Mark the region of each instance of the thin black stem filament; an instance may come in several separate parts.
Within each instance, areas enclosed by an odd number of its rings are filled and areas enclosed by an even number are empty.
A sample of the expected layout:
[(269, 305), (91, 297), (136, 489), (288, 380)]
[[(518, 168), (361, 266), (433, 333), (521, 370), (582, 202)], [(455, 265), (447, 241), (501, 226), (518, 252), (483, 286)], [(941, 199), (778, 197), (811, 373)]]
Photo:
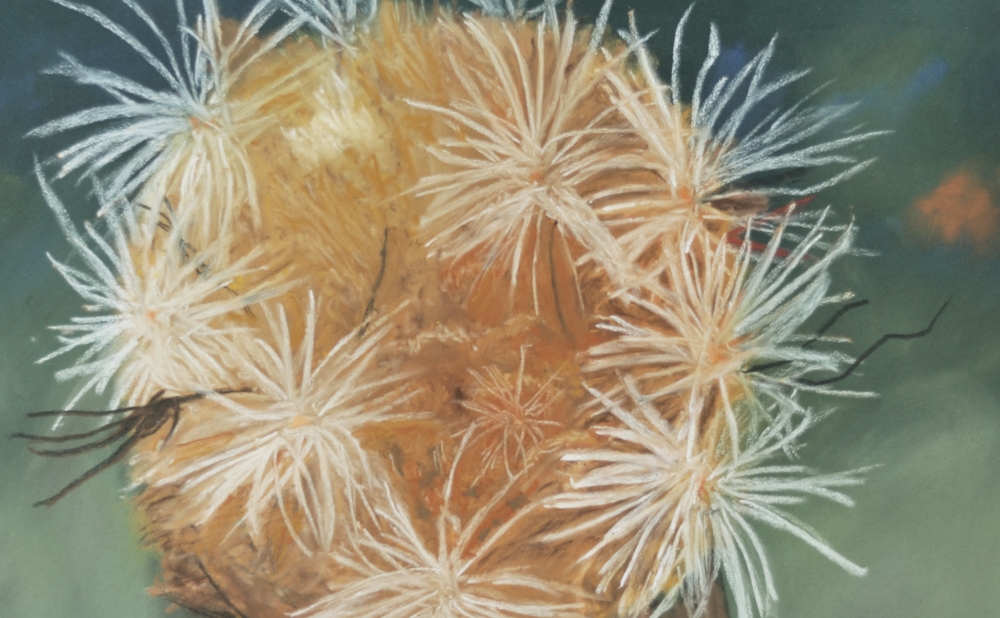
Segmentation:
[[(123, 440), (108, 457), (79, 476), (51, 497), (35, 503), (34, 506), (51, 506), (79, 486), (124, 458), (136, 443), (145, 438), (155, 435), (169, 421), (171, 426), (163, 442), (170, 440), (177, 426), (183, 406), (187, 403), (207, 397), (210, 393), (199, 393), (163, 398), (165, 391), (160, 390), (145, 405), (131, 406), (107, 411), (55, 410), (28, 413), (27, 417), (34, 418), (66, 415), (75, 417), (96, 418), (107, 418), (121, 415), (125, 416), (92, 430), (58, 436), (48, 436), (26, 433), (14, 433), (11, 438), (25, 439), (32, 443), (28, 448), (32, 453), (45, 457), (62, 457), (73, 456), (103, 449)], [(37, 449), (34, 445), (40, 443), (49, 444), (81, 441), (101, 435), (97, 440), (62, 449)], [(213, 392), (220, 395), (252, 392), (250, 388), (222, 389)]]
[(950, 302), (950, 297), (937, 312), (927, 327), (920, 331), (912, 333), (892, 333), (884, 335), (855, 359), (851, 365), (838, 375), (824, 380), (817, 380), (799, 379), (798, 383), (809, 386), (823, 386), (838, 382), (848, 377), (869, 357), (878, 349), (890, 340), (897, 339), (903, 340), (921, 338), (931, 333), (936, 322), (943, 313)]

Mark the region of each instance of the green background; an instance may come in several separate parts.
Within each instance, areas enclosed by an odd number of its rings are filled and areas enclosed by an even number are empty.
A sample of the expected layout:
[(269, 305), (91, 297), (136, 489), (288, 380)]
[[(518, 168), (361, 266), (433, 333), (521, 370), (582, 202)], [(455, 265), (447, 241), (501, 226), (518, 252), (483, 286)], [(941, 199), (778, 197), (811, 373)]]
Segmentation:
[[(797, 540), (766, 532), (781, 597), (776, 614), (798, 618), (1000, 616), (1000, 255), (961, 243), (944, 247), (912, 234), (913, 204), (957, 170), (971, 170), (995, 189), (1000, 171), (1000, 4), (992, 0), (764, 0), (753, 2), (702, 0), (695, 8), (688, 30), (688, 84), (705, 50), (709, 21), (719, 24), (727, 59), (752, 54), (780, 32), (774, 72), (812, 66), (815, 71), (786, 93), (788, 103), (829, 81), (819, 100), (858, 100), (854, 122), (893, 132), (864, 145), (864, 155), (879, 158), (875, 166), (818, 198), (861, 226), (859, 245), (878, 252), (879, 258), (848, 258), (836, 267), (836, 285), (872, 302), (842, 319), (835, 331), (853, 337), (855, 354), (884, 333), (921, 330), (946, 298), (954, 299), (932, 335), (920, 340), (890, 343), (875, 354), (846, 386), (880, 391), (878, 400), (826, 399), (838, 411), (813, 431), (801, 458), (826, 472), (878, 464), (863, 487), (853, 489), (855, 509), (817, 502), (796, 510), (846, 556), (871, 570), (866, 578), (852, 578)], [(61, 363), (34, 364), (57, 344), (47, 325), (65, 323), (81, 305), (48, 264), (45, 252), (64, 258), (68, 251), (30, 173), (32, 155), (50, 156), (61, 142), (25, 140), (23, 133), (45, 121), (103, 100), (96, 93), (72, 87), (65, 79), (39, 74), (66, 50), (89, 64), (150, 78), (127, 49), (81, 16), (42, 0), (3, 0), (0, 28), (0, 435), (45, 428), (24, 420), (25, 411), (61, 407), (71, 388), (50, 378)], [(49, 509), (32, 509), (30, 503), (51, 495), (93, 461), (45, 460), (29, 455), (21, 442), (0, 439), (0, 615), (12, 618), (162, 616), (167, 605), (144, 594), (158, 571), (156, 555), (140, 550), (124, 487), (124, 469), (108, 472)], [(611, 21), (620, 28), (633, 7), (642, 30), (660, 30), (650, 47), (666, 64), (674, 27), (687, 4), (657, 1), (631, 4), (619, 0)], [(81, 220), (92, 212), (81, 198), (86, 189), (66, 180), (57, 186)], [(173, 2), (144, 2), (169, 23)], [(124, 14), (117, 0), (91, 1), (111, 16)], [(596, 14), (596, 2), (577, 2), (577, 12), (585, 19)], [(238, 13), (239, 1), (223, 7)]]

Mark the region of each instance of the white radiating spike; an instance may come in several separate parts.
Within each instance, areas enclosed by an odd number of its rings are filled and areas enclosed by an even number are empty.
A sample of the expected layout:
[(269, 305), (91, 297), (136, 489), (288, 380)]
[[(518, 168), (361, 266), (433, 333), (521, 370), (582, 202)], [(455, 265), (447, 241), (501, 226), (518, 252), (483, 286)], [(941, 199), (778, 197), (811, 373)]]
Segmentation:
[[(681, 434), (666, 422), (638, 390), (635, 380), (625, 375), (622, 389), (626, 396), (614, 400), (593, 389), (589, 389), (615, 421), (597, 425), (593, 431), (610, 439), (605, 446), (575, 451), (562, 456), (567, 461), (592, 464), (572, 480), (569, 489), (542, 502), (549, 509), (582, 511), (580, 517), (566, 528), (548, 534), (541, 540), (555, 542), (584, 534), (599, 540), (580, 560), (593, 562), (601, 578), (598, 591), (621, 597), (620, 615), (656, 602), (662, 614), (679, 597), (693, 616), (706, 601), (713, 583), (721, 571), (736, 602), (736, 617), (767, 616), (777, 595), (764, 545), (753, 524), (762, 524), (797, 537), (852, 574), (862, 576), (866, 571), (836, 552), (812, 530), (781, 508), (817, 496), (851, 507), (853, 501), (840, 489), (861, 484), (861, 470), (837, 474), (819, 475), (802, 466), (780, 464), (786, 447), (798, 440), (815, 419), (791, 409), (782, 409), (769, 427), (747, 441), (742, 452), (726, 454), (710, 449), (687, 453)], [(660, 602), (663, 593), (669, 601)]]
[(91, 388), (100, 395), (113, 380), (115, 384), (111, 405), (115, 408), (126, 398), (130, 406), (147, 400), (154, 390), (165, 389), (181, 393), (228, 386), (231, 382), (235, 341), (242, 329), (227, 324), (224, 317), (289, 288), (288, 284), (268, 280), (237, 295), (227, 288), (235, 281), (257, 272), (258, 250), (222, 265), (214, 246), (194, 252), (175, 228), (161, 236), (148, 234), (148, 227), (137, 224), (135, 207), (114, 212), (103, 219), (111, 239), (109, 243), (88, 224), (84, 236), (77, 230), (37, 163), (36, 173), (45, 198), (82, 266), (49, 258), (55, 268), (86, 303), (84, 308), (88, 315), (72, 318), (70, 324), (55, 327), (61, 346), (38, 362), (42, 362), (74, 352), (81, 353), (72, 367), (56, 372), (58, 380), (82, 379), (86, 381), (69, 403), (70, 408)]

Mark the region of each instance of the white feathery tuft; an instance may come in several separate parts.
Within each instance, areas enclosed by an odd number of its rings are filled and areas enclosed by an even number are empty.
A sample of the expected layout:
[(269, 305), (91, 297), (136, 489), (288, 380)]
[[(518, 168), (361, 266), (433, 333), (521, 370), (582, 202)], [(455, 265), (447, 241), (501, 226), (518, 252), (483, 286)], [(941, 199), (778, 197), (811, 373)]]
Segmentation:
[(76, 228), (36, 162), (36, 172), (45, 200), (53, 211), (62, 230), (83, 265), (76, 266), (49, 258), (55, 268), (84, 301), (88, 316), (74, 317), (68, 325), (56, 326), (61, 347), (37, 362), (44, 362), (80, 349), (82, 353), (73, 366), (56, 372), (59, 381), (82, 378), (86, 381), (66, 407), (70, 408), (90, 389), (101, 395), (113, 380), (112, 408), (127, 398), (130, 406), (144, 401), (155, 391), (163, 389), (178, 393), (218, 388), (232, 382), (232, 358), (235, 352), (234, 338), (239, 329), (225, 323), (224, 318), (289, 287), (264, 281), (248, 291), (237, 293), (228, 288), (237, 279), (253, 273), (260, 254), (257, 250), (217, 269), (218, 256), (212, 248), (196, 251), (174, 230), (160, 238), (150, 234), (147, 227), (138, 223), (133, 210), (122, 210), (104, 218), (110, 234), (107, 240), (87, 223), (84, 236)]
[[(434, 196), (421, 223), (429, 247), (451, 261), (476, 252), (484, 252), (486, 265), (510, 269), (512, 296), (527, 274), (536, 313), (538, 309), (538, 262), (545, 259), (539, 239), (546, 221), (556, 222), (559, 250), (569, 257), (568, 237), (581, 244), (587, 253), (582, 259), (595, 261), (616, 282), (628, 280), (631, 268), (618, 243), (597, 216), (583, 189), (595, 178), (616, 172), (629, 163), (608, 153), (609, 128), (605, 127), (610, 112), (582, 121), (573, 115), (595, 93), (611, 67), (616, 66), (628, 53), (606, 61), (595, 44), (575, 59), (576, 22), (569, 10), (561, 27), (544, 16), (537, 21), (537, 59), (526, 58), (508, 26), (504, 25), (499, 42), (474, 16), (462, 19), (456, 37), (469, 37), (489, 62), (489, 75), (472, 75), (463, 60), (450, 51), (447, 59), (464, 93), (445, 107), (415, 101), (410, 104), (434, 113), (457, 126), (464, 137), (441, 139), (430, 152), (452, 170), (426, 178), (418, 185), (422, 194)], [(602, 27), (592, 33), (592, 41), (600, 41)]]
[(482, 470), (473, 482), (473, 487), (488, 472), (501, 464), (509, 480), (524, 470), (550, 432), (566, 428), (563, 424), (546, 418), (546, 414), (562, 395), (561, 391), (550, 388), (559, 374), (554, 374), (544, 383), (539, 384), (524, 375), (527, 345), (521, 345), (519, 369), (513, 379), (494, 366), (487, 367), (485, 373), (469, 370), (477, 385), (470, 397), (460, 402), (462, 406), (474, 414), (472, 444), (478, 444), (482, 450)]
[(203, 14), (189, 27), (183, 0), (177, 0), (179, 43), (175, 47), (148, 13), (134, 0), (119, 0), (148, 27), (160, 49), (159, 54), (122, 26), (94, 8), (66, 0), (52, 0), (58, 4), (89, 17), (127, 44), (167, 83), (167, 90), (157, 90), (109, 71), (84, 66), (71, 56), (63, 55), (63, 63), (50, 72), (68, 77), (80, 84), (103, 89), (116, 102), (87, 109), (50, 122), (29, 132), (30, 137), (47, 137), (81, 128), (95, 129), (90, 136), (57, 153), (61, 177), (81, 169), (94, 177), (110, 169), (105, 179), (110, 200), (102, 214), (131, 197), (141, 196), (154, 211), (159, 211), (172, 183), (180, 184), (180, 203), (176, 205), (184, 224), (195, 219), (200, 227), (199, 240), (213, 237), (212, 230), (227, 230), (236, 210), (248, 202), (255, 220), (259, 224), (255, 179), (243, 146), (272, 121), (260, 113), (262, 104), (290, 87), (291, 75), (241, 102), (233, 102), (230, 95), (237, 81), (254, 61), (268, 52), (302, 24), (294, 19), (256, 45), (256, 37), (275, 10), (272, 0), (261, 0), (252, 8), (230, 41), (225, 39), (216, 0), (202, 0)]
[[(746, 215), (728, 207), (745, 201), (752, 210), (766, 209), (768, 196), (809, 196), (856, 174), (873, 162), (869, 159), (860, 160), (849, 149), (884, 132), (849, 129), (827, 139), (823, 137), (855, 109), (855, 104), (808, 105), (808, 97), (784, 110), (773, 107), (773, 96), (805, 76), (809, 71), (788, 72), (769, 80), (765, 75), (775, 50), (776, 38), (733, 76), (724, 76), (709, 84), (721, 51), (718, 29), (712, 24), (708, 51), (688, 100), (679, 81), (683, 35), (693, 4), (680, 20), (675, 34), (670, 84), (662, 84), (647, 50), (642, 46), (633, 16), (630, 30), (620, 33), (635, 48), (645, 88), (638, 88), (620, 76), (611, 76), (617, 92), (618, 107), (648, 147), (647, 167), (664, 183), (633, 187), (640, 196), (629, 202), (612, 204), (598, 210), (612, 228), (627, 228), (617, 236), (633, 259), (691, 218), (729, 220)], [(841, 168), (834, 175), (803, 186), (779, 185), (768, 179), (788, 173), (829, 166)]]
[[(399, 411), (417, 391), (400, 387), (398, 383), (409, 376), (398, 374), (372, 379), (378, 351), (391, 326), (386, 319), (372, 325), (361, 339), (357, 330), (343, 337), (318, 362), (314, 361), (317, 320), (317, 301), (310, 291), (302, 341), (294, 352), (285, 308), (279, 306), (277, 314), (265, 305), (264, 312), (271, 340), (255, 339), (241, 357), (240, 374), (254, 394), (241, 396), (216, 396), (212, 398), (231, 412), (217, 422), (218, 435), (231, 431), (237, 437), (208, 457), (183, 462), (179, 468), (166, 473), (155, 468), (147, 475), (158, 484), (182, 483), (182, 490), (199, 504), (200, 521), (207, 521), (226, 501), (237, 495), (243, 503), (244, 520), (253, 534), (260, 535), (267, 511), (276, 506), (296, 542), (308, 554), (331, 547), (341, 517), (351, 520), (366, 499), (367, 486), (377, 478), (355, 433), (365, 425), (407, 417)], [(304, 524), (300, 527), (291, 515), (296, 508), (304, 514)], [(303, 527), (309, 531), (311, 542), (301, 536)], [(342, 515), (339, 504), (344, 504), (350, 513)]]
[(703, 611), (712, 584), (721, 570), (736, 601), (736, 618), (766, 617), (777, 596), (765, 548), (753, 524), (763, 524), (799, 538), (853, 575), (864, 575), (866, 571), (840, 555), (807, 526), (780, 507), (803, 503), (811, 495), (852, 507), (853, 501), (838, 489), (861, 484), (860, 471), (819, 476), (803, 466), (775, 463), (815, 420), (784, 409), (775, 423), (753, 438), (736, 457), (722, 456), (717, 452), (686, 453), (683, 440), (629, 376), (623, 376), (623, 389), (630, 401), (613, 401), (597, 391), (591, 391), (618, 423), (597, 425), (595, 432), (610, 439), (607, 447), (566, 452), (564, 461), (590, 465), (589, 470), (571, 481), (570, 489), (545, 501), (547, 508), (584, 511), (575, 523), (549, 535), (543, 540), (558, 541), (600, 531), (600, 541), (580, 559), (598, 564), (599, 593), (619, 592), (621, 615), (630, 615), (665, 595), (653, 615), (663, 615), (680, 596), (692, 617)]
[[(471, 3), (477, 6), (488, 16), (513, 20), (528, 19), (534, 18), (544, 14), (550, 23), (557, 23), (557, 15), (556, 10), (561, 0), (542, 0), (536, 7), (528, 8), (526, 0), (470, 0)], [(606, 0), (606, 5), (610, 7), (610, 0)]]
[(339, 618), (580, 618), (584, 608), (579, 599), (587, 597), (576, 588), (531, 574), (523, 565), (483, 567), (483, 562), (502, 541), (502, 537), (531, 507), (525, 507), (476, 546), (477, 534), (492, 510), (502, 503), (518, 476), (464, 523), (448, 511), (457, 463), (470, 440), (471, 433), (466, 433), (457, 453), (445, 486), (444, 506), (436, 519), (437, 547), (430, 547), (416, 530), (407, 509), (387, 486), (383, 488), (385, 505), (375, 511), (376, 533), (359, 536), (353, 546), (336, 554), (337, 559), (355, 572), (357, 579), (312, 606), (295, 613), (293, 617)]
[[(725, 237), (716, 239), (703, 230), (692, 233), (690, 245), (675, 259), (664, 259), (661, 265), (667, 284), (651, 283), (637, 292), (625, 294), (624, 299), (646, 311), (652, 318), (640, 322), (613, 315), (597, 326), (617, 337), (589, 349), (584, 371), (632, 373), (645, 396), (658, 401), (669, 396), (682, 396), (690, 430), (685, 435), (693, 450), (707, 400), (716, 392), (724, 406), (733, 453), (738, 452), (740, 440), (736, 404), (741, 401), (753, 417), (772, 415), (774, 404), (783, 409), (801, 410), (795, 394), (802, 389), (851, 396), (867, 396), (871, 393), (834, 390), (828, 386), (811, 386), (808, 377), (820, 372), (834, 372), (851, 362), (850, 356), (835, 351), (815, 349), (803, 345), (799, 328), (820, 306), (844, 299), (844, 295), (828, 296), (831, 279), (829, 271), (835, 260), (849, 252), (854, 235), (853, 227), (840, 228), (824, 226), (826, 210), (791, 251), (782, 248), (784, 232), (793, 213), (786, 214), (759, 256), (750, 239), (754, 226), (752, 219), (741, 247), (736, 251)], [(838, 235), (823, 254), (819, 253), (825, 235)]]
[(353, 42), (358, 31), (366, 31), (377, 15), (379, 4), (379, 0), (279, 0), (285, 12), (300, 19), (326, 40), (347, 48)]

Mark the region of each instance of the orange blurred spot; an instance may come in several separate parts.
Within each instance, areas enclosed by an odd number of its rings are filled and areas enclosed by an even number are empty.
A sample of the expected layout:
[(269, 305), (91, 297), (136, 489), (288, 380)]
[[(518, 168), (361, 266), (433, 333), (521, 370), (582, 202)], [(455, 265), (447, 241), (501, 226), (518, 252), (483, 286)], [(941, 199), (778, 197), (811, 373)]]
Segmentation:
[(985, 253), (992, 249), (995, 241), (1000, 211), (992, 204), (992, 196), (976, 176), (967, 171), (960, 171), (949, 176), (929, 195), (918, 200), (915, 205), (924, 223), (930, 226), (936, 235), (946, 244), (954, 244), (960, 242), (970, 242), (978, 253)]

